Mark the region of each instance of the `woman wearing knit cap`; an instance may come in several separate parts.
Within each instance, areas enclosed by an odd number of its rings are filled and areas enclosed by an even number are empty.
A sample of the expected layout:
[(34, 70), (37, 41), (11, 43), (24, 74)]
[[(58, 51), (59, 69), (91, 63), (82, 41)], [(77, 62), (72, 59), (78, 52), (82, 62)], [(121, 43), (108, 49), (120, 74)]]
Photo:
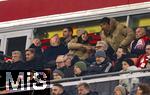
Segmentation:
[(75, 63), (74, 66), (74, 76), (78, 77), (76, 76), (82, 76), (86, 75), (87, 68), (86, 63), (82, 61), (79, 61)]
[(125, 87), (124, 87), (120, 85), (119, 85), (115, 87), (114, 91), (114, 95), (127, 95), (127, 91), (126, 91)]
[(60, 79), (64, 78), (64, 73), (61, 71), (56, 69), (56, 70), (53, 71), (53, 79), (56, 80), (60, 80)]

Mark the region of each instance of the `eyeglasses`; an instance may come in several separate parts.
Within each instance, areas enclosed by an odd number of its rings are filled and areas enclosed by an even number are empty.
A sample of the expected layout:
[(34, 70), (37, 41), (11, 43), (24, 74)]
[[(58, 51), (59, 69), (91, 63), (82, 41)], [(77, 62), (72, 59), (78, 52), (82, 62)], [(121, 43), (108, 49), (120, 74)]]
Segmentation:
[(60, 63), (64, 63), (64, 61), (59, 61), (61, 62), (55, 62), (59, 64)]

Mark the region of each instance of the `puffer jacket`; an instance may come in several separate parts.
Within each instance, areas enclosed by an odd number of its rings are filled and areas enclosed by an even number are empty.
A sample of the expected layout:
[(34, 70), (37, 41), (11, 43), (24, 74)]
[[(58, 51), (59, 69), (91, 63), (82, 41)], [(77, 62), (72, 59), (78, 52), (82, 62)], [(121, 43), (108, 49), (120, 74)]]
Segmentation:
[(127, 47), (131, 42), (132, 41), (135, 39), (135, 33), (128, 27), (127, 27), (124, 25), (120, 23), (113, 18), (110, 18), (110, 25), (111, 29), (110, 31), (106, 33), (105, 31), (102, 31), (101, 36), (102, 40), (106, 41), (114, 50), (118, 50), (116, 49), (121, 46), (123, 47)]

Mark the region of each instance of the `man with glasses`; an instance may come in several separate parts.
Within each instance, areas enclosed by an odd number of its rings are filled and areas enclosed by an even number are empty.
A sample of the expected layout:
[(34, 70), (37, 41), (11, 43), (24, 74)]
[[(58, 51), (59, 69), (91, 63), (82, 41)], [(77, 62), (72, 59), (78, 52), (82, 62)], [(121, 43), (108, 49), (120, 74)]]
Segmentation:
[(66, 61), (65, 55), (59, 55), (58, 57), (57, 55), (56, 62), (56, 69), (54, 70), (59, 70), (63, 72), (64, 73), (64, 77), (72, 77), (73, 76), (73, 72), (69, 67), (68, 69), (65, 63)]

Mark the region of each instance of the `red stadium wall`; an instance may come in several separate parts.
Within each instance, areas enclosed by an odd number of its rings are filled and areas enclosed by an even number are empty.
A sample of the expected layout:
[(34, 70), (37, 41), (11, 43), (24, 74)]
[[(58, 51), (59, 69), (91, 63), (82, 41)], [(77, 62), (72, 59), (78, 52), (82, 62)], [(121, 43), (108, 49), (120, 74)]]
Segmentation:
[(12, 20), (16, 20), (21, 19), (34, 17), (45, 16), (50, 15), (63, 13), (74, 12), (78, 11), (94, 9), (108, 7), (120, 5), (124, 5), (129, 4), (143, 2), (150, 1), (148, 0), (105, 0), (105, 3), (104, 0), (7, 0), (5, 1), (0, 1), (0, 22), (8, 21)]

